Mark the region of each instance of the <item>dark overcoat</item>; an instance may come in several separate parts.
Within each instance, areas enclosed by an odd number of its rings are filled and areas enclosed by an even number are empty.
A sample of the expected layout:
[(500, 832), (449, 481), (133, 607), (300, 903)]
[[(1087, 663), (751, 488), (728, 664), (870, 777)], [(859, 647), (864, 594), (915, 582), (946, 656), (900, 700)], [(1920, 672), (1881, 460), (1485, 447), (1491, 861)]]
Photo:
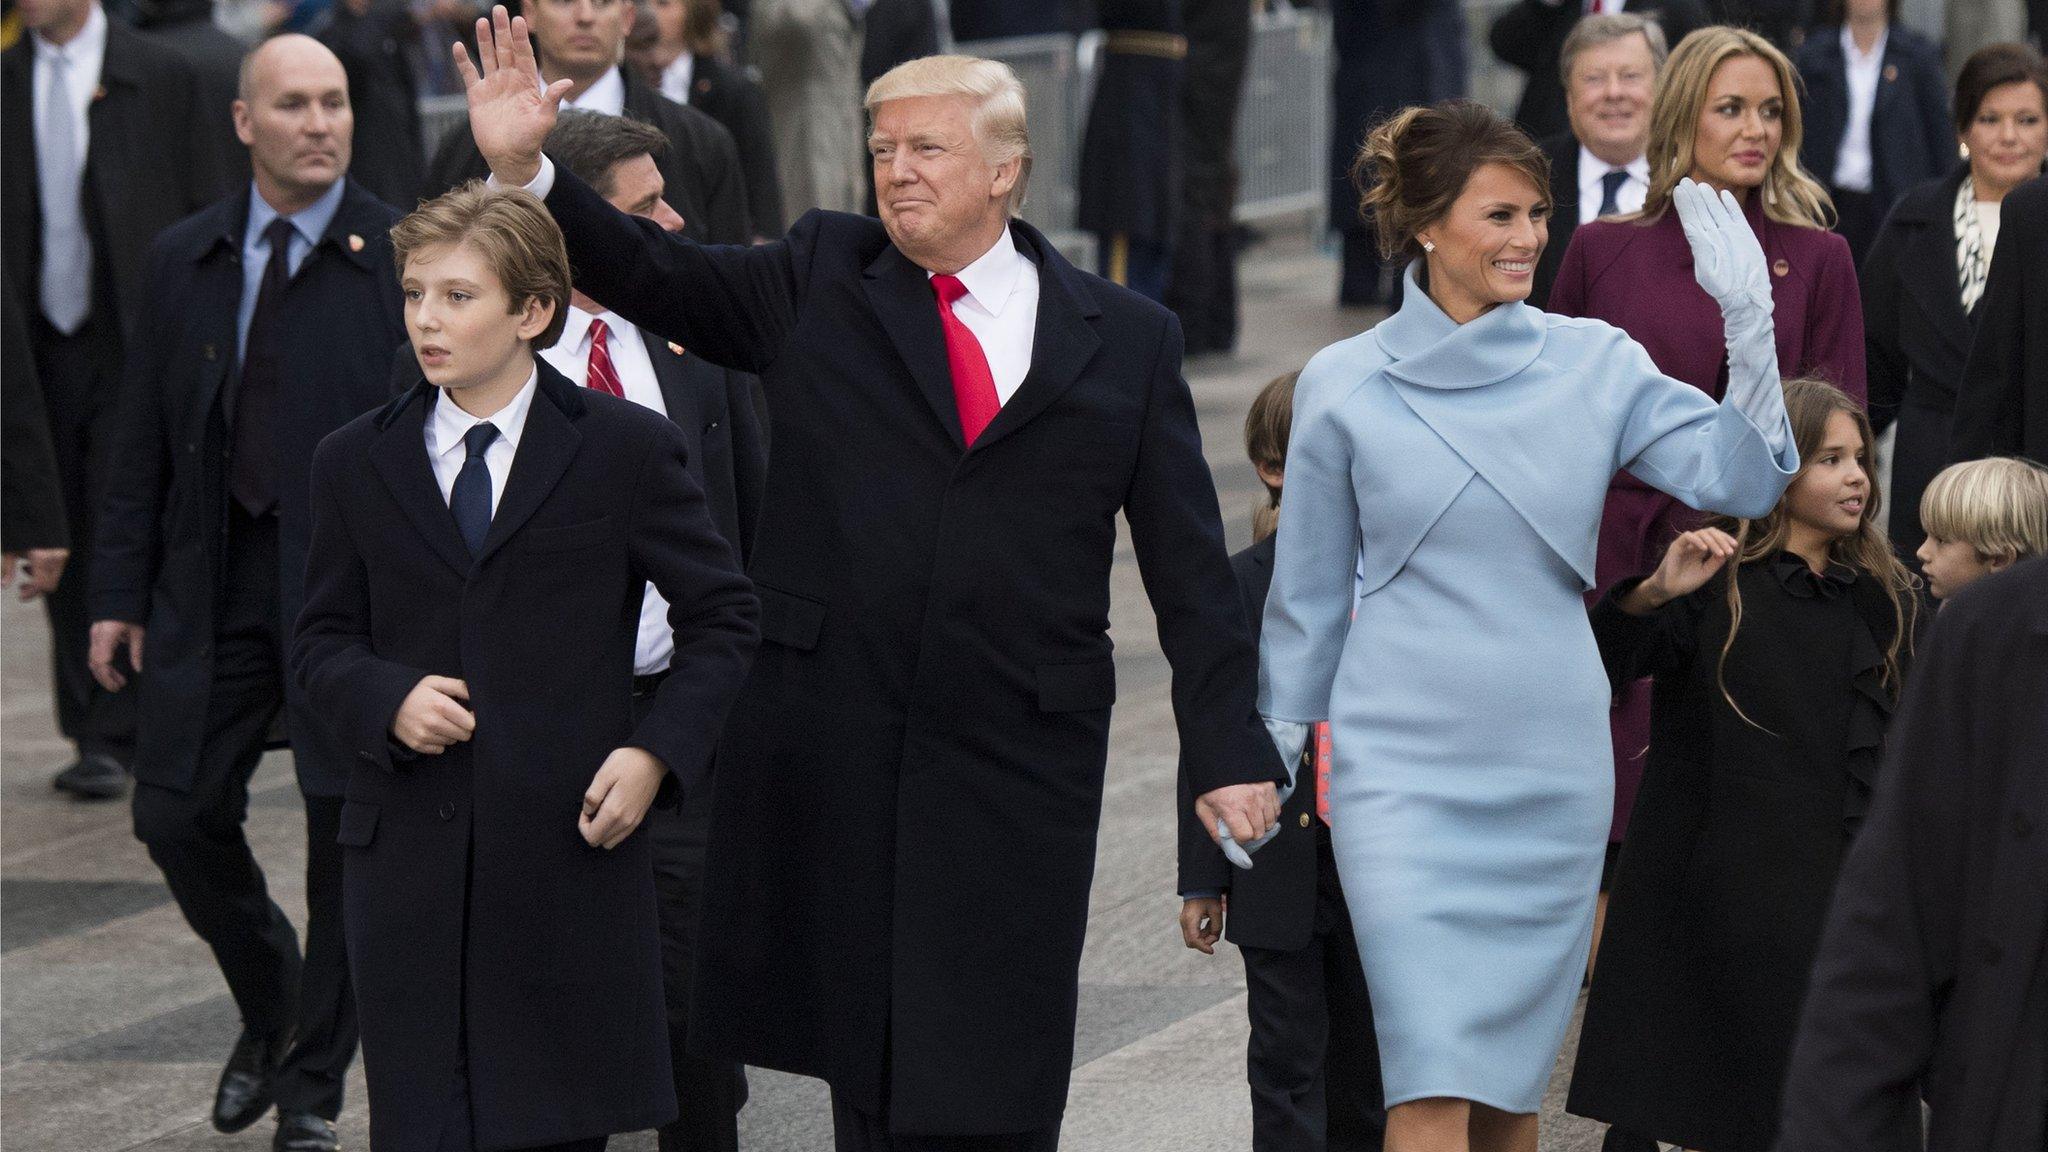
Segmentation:
[[(1520, 0), (1497, 16), (1489, 29), (1489, 45), (1497, 58), (1523, 72), (1527, 78), (1513, 117), (1531, 137), (1539, 140), (1570, 131), (1568, 99), (1560, 69), (1562, 47), (1571, 30), (1586, 11), (1585, 5), (1534, 0)], [(1625, 12), (1658, 22), (1670, 49), (1692, 32), (1710, 22), (1701, 0), (1630, 0)]]
[(1884, 682), (1885, 654), (1898, 630), (1892, 606), (1876, 578), (1843, 565), (1818, 578), (1799, 558), (1783, 553), (1741, 567), (1742, 621), (1722, 663), (1730, 622), (1725, 576), (1645, 617), (1628, 616), (1614, 601), (1639, 581), (1624, 581), (1592, 610), (1594, 636), (1615, 684), (1655, 677), (1649, 762), (1620, 859), (1571, 1082), (1568, 1110), (1686, 1147), (1754, 1152), (1769, 1146), (1779, 1110), (1779, 1091), (1814, 953), (1844, 851), (1868, 807), (1893, 692)]
[[(92, 618), (146, 625), (146, 671), (135, 683), (143, 741), (132, 763), (139, 781), (184, 791), (197, 770), (214, 676), (215, 613), (225, 571), (230, 433), (239, 379), (236, 318), (243, 289), (242, 244), (250, 202), (247, 189), (165, 231), (151, 251), (149, 305), (127, 360), (98, 526), (91, 598)], [(403, 304), (387, 233), (397, 214), (351, 181), (325, 234), (304, 260), (282, 299), (284, 330), (298, 334), (284, 345), (275, 420), (280, 618), (288, 629), (302, 605), (311, 526), (306, 464), (325, 435), (385, 402), (384, 369), (392, 342), (404, 339)], [(286, 715), (300, 787), (307, 796), (340, 796), (347, 779), (350, 759), (302, 691), (286, 685)]]
[(732, 137), (745, 186), (751, 227), (755, 236), (770, 238), (781, 236), (786, 226), (779, 177), (776, 171), (772, 127), (766, 101), (760, 86), (740, 69), (713, 56), (695, 56), (687, 103), (720, 123)]
[(0, 307), (4, 307), (4, 327), (0, 331), (0, 440), (0, 548), (12, 554), (34, 548), (66, 548), (71, 544), (46, 407), (36, 372), (26, 313), (11, 286), (0, 284)]
[(1905, 696), (1869, 821), (1845, 863), (1819, 951), (1788, 1076), (1778, 1152), (1921, 1152), (1921, 1099), (1931, 1107), (1927, 1152), (2005, 1152), (2048, 1145), (2048, 783), (2041, 752), (2048, 742), (2048, 559), (2033, 559), (1971, 585), (1942, 608)]
[[(625, 90), (623, 114), (659, 128), (669, 139), (668, 151), (655, 159), (665, 181), (664, 200), (683, 218), (685, 235), (702, 242), (742, 244), (751, 241), (756, 233), (750, 218), (747, 187), (733, 137), (718, 121), (694, 108), (671, 101), (631, 67), (620, 68)], [(476, 147), (466, 116), (446, 132), (429, 167), (423, 196), (437, 196), (468, 181), (489, 177), (489, 166)]]
[(1549, 163), (1550, 215), (1548, 219), (1548, 239), (1534, 270), (1532, 288), (1528, 303), (1539, 308), (1547, 308), (1550, 292), (1572, 237), (1579, 225), (1579, 162), (1581, 145), (1573, 134), (1568, 130), (1541, 140), (1539, 145)]
[(1084, 130), (1079, 172), (1077, 222), (1083, 230), (1104, 234), (1122, 234), (1149, 247), (1170, 248), (1178, 215), (1182, 173), (1181, 94), (1186, 43), (1182, 32), (1179, 0), (1101, 0), (1100, 23), (1106, 35), (1098, 75)]
[(1231, 573), (1171, 314), (1070, 265), (1036, 229), (1013, 220), (1009, 237), (1039, 269), (1040, 292), (1030, 373), (970, 449), (964, 449), (935, 299), (926, 273), (894, 247), (877, 219), (813, 211), (776, 244), (705, 248), (621, 213), (559, 168), (548, 198), (586, 293), (717, 364), (760, 372), (770, 401), (771, 449), (761, 524), (749, 567), (762, 601), (763, 647), (727, 727), (712, 825), (692, 1037), (710, 1053), (826, 1079), (861, 1109), (887, 1113), (901, 1133), (1019, 1132), (1056, 1122), (1064, 1106), (1116, 673), (1108, 634), (1109, 578), (1123, 513), (1170, 663), (1181, 748), (1195, 790), (1285, 777), (1254, 710), (1256, 659)]
[(1870, 417), (1877, 432), (1897, 423), (1889, 498), (1889, 536), (1901, 555), (1911, 556), (1924, 537), (1919, 518), (1920, 494), (1948, 461), (1948, 446), (1956, 397), (1974, 334), (1973, 317), (1962, 308), (1957, 268), (1957, 240), (1953, 218), (1955, 197), (1968, 169), (1966, 162), (1945, 177), (1927, 182), (1907, 193), (1884, 223), (1863, 263), (1861, 284), (1865, 324)]
[(1370, 130), (1384, 117), (1408, 105), (1431, 104), (1465, 94), (1467, 81), (1466, 22), (1460, 0), (1332, 0), (1332, 45), (1338, 59), (1332, 79), (1332, 141), (1329, 153), (1329, 217), (1335, 227), (1350, 232), (1368, 228), (1359, 215), (1360, 196), (1348, 173)]
[[(1312, 936), (1317, 895), (1317, 864), (1313, 740), (1296, 775), (1299, 783), (1283, 807), (1279, 834), (1259, 849), (1252, 870), (1233, 869), (1194, 813), (1192, 792), (1182, 772), (1179, 784), (1179, 893), (1228, 892), (1229, 903), (1225, 926), (1227, 938), (1239, 946), (1294, 952), (1307, 946)], [(1272, 535), (1230, 557), (1255, 644), (1261, 628), (1266, 597), (1271, 583), (1277, 536)]]
[(1957, 400), (1950, 450), (1951, 462), (1996, 454), (2024, 456), (2048, 464), (2048, 175), (2033, 180), (2010, 193), (2002, 204), (1999, 240), (1986, 287), (1975, 312), (1977, 330)]
[[(472, 558), (431, 470), (421, 429), (440, 393), (426, 383), (326, 438), (313, 459), (314, 536), (292, 664), (299, 682), (346, 741), (355, 762), (341, 816), (346, 931), (369, 1083), (372, 1145), (380, 1152), (433, 1152), (463, 1052), (479, 1148), (518, 1148), (654, 1127), (676, 1116), (665, 1021), (653, 872), (648, 837), (636, 833), (610, 852), (586, 845), (576, 827), (583, 793), (610, 752), (628, 744), (654, 753), (685, 792), (702, 783), (719, 728), (757, 637), (755, 602), (685, 465), (682, 435), (673, 424), (630, 402), (576, 388), (545, 363), (484, 547)], [(436, 756), (413, 756), (388, 734), (402, 698), (429, 673), (464, 679), (476, 725), (473, 739)], [(641, 596), (650, 579), (669, 602), (676, 650), (649, 717), (635, 727), (631, 683)]]
[[(1896, 23), (1888, 27), (1870, 128), (1872, 183), (1870, 193), (1881, 216), (1908, 190), (1948, 172), (1957, 159), (1957, 135), (1950, 117), (1948, 89), (1939, 48), (1911, 28)], [(1846, 61), (1837, 26), (1816, 28), (1799, 48), (1794, 61), (1806, 88), (1801, 164), (1834, 193), (1833, 176), (1850, 117)]]
[[(195, 72), (182, 57), (110, 18), (100, 88), (88, 109), (89, 136), (83, 188), (85, 222), (95, 250), (96, 301), (112, 297), (123, 333), (148, 301), (143, 267), (151, 240), (163, 229), (214, 201), (224, 191), (216, 166), (219, 149), (212, 122), (203, 114)], [(33, 317), (39, 292), (41, 223), (32, 97), (34, 44), (27, 35), (0, 55), (0, 153), (7, 158), (0, 175), (0, 264), (10, 285)]]

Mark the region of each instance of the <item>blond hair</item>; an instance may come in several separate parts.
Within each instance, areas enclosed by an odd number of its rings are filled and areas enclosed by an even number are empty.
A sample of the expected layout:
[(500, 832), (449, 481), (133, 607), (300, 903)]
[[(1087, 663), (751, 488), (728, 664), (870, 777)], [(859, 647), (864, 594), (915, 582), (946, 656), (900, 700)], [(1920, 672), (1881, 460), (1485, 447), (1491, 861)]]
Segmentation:
[(1669, 205), (1676, 186), (1694, 167), (1697, 127), (1706, 104), (1713, 75), (1726, 60), (1750, 55), (1766, 62), (1776, 75), (1783, 106), (1780, 144), (1759, 190), (1764, 214), (1774, 222), (1824, 230), (1833, 223), (1834, 209), (1826, 190), (1798, 163), (1803, 131), (1798, 81), (1790, 61), (1768, 41), (1750, 30), (1713, 25), (1693, 32), (1678, 45), (1659, 74), (1652, 103), (1649, 148), (1650, 186), (1639, 219), (1656, 220)]
[[(1290, 435), (1293, 396), (1299, 372), (1290, 372), (1272, 380), (1260, 390), (1248, 410), (1244, 428), (1244, 439), (1247, 455), (1253, 465), (1284, 471)], [(1266, 483), (1260, 478), (1267, 490), (1264, 502), (1253, 510), (1253, 538), (1255, 542), (1264, 539), (1276, 530), (1282, 489)]]
[(531, 299), (554, 305), (551, 323), (529, 343), (535, 352), (553, 346), (566, 325), (572, 278), (562, 233), (542, 203), (523, 189), (490, 188), (482, 180), (473, 180), (424, 204), (393, 226), (389, 234), (401, 278), (411, 257), (425, 247), (468, 243), (492, 269), (507, 291), (510, 314), (517, 314)]
[(1018, 176), (1010, 191), (1008, 209), (1012, 217), (1022, 213), (1032, 161), (1027, 125), (1026, 89), (1009, 66), (997, 61), (960, 55), (933, 55), (907, 61), (884, 73), (867, 88), (864, 103), (872, 133), (876, 108), (884, 102), (915, 97), (966, 97), (975, 101), (971, 128), (987, 162), (996, 167), (1019, 160)]
[[(1828, 560), (1850, 566), (1877, 583), (1889, 599), (1895, 625), (1885, 654), (1881, 680), (1896, 702), (1902, 686), (1904, 661), (1911, 656), (1919, 606), (1919, 578), (1901, 563), (1879, 525), (1882, 500), (1874, 488), (1868, 492), (1856, 531), (1829, 542)], [(1725, 597), (1730, 616), (1729, 632), (1720, 650), (1715, 675), (1725, 700), (1745, 722), (1760, 729), (1728, 692), (1724, 668), (1743, 619), (1743, 601), (1733, 568), (1766, 559), (1785, 549), (1791, 537), (1792, 519), (1787, 501), (1783, 497), (1766, 517), (1757, 521), (1715, 515), (1707, 522), (1736, 538), (1737, 555), (1727, 571)], [(1861, 438), (1860, 460), (1868, 470), (1875, 438), (1863, 405), (1827, 381), (1797, 377), (1783, 382), (1785, 408), (1802, 463), (1819, 455), (1829, 419), (1838, 412), (1851, 416)]]
[(2010, 561), (2048, 553), (2048, 469), (2027, 460), (2010, 457), (1994, 457), (1953, 464), (1939, 473), (1924, 490), (1919, 509), (1923, 529), (1933, 538), (1966, 542), (1985, 562), (2000, 558)]

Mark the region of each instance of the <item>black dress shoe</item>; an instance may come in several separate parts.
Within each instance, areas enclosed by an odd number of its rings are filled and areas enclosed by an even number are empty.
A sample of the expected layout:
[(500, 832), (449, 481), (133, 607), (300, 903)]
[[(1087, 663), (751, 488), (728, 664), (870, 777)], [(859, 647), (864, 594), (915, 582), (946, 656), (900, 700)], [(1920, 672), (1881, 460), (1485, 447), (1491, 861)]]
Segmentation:
[(332, 1125), (326, 1120), (310, 1112), (280, 1110), (278, 1126), (273, 1143), (273, 1152), (339, 1152), (340, 1144)]
[(1602, 1152), (1657, 1152), (1659, 1145), (1654, 1139), (1631, 1130), (1617, 1126), (1609, 1128), (1603, 1139)]
[(215, 1129), (223, 1133), (236, 1133), (248, 1127), (268, 1111), (272, 1103), (272, 1077), (287, 1048), (287, 1036), (262, 1036), (244, 1028), (219, 1080), (211, 1121)]
[(119, 797), (125, 792), (128, 782), (128, 770), (116, 759), (104, 753), (83, 753), (78, 760), (61, 771), (53, 780), (54, 787), (83, 799), (110, 799)]

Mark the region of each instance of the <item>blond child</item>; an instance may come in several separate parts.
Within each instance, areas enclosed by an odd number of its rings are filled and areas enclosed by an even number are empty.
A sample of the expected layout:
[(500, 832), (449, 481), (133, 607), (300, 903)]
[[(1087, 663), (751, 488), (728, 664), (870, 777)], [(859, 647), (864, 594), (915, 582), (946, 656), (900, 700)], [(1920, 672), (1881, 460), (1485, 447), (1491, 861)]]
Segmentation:
[(1916, 552), (1931, 595), (1944, 600), (1981, 576), (2004, 569), (2019, 560), (2048, 552), (2048, 469), (2022, 458), (1990, 457), (1951, 465), (1936, 476), (1923, 493), (1919, 514), (1927, 537)]

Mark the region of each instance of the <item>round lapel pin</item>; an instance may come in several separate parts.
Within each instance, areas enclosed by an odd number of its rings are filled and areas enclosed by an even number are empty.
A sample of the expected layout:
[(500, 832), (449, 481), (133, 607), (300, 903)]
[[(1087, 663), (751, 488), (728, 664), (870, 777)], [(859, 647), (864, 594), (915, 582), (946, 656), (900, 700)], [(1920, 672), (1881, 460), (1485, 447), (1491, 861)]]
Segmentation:
[(1782, 277), (1789, 275), (1790, 269), (1789, 263), (1785, 258), (1780, 258), (1773, 263), (1772, 271), (1775, 276)]
[(678, 356), (685, 355), (685, 350), (683, 346), (675, 342), (670, 342), (666, 345), (672, 353)]
[(354, 234), (350, 234), (347, 238), (347, 243), (351, 252), (361, 252), (365, 246), (365, 241), (360, 235)]

